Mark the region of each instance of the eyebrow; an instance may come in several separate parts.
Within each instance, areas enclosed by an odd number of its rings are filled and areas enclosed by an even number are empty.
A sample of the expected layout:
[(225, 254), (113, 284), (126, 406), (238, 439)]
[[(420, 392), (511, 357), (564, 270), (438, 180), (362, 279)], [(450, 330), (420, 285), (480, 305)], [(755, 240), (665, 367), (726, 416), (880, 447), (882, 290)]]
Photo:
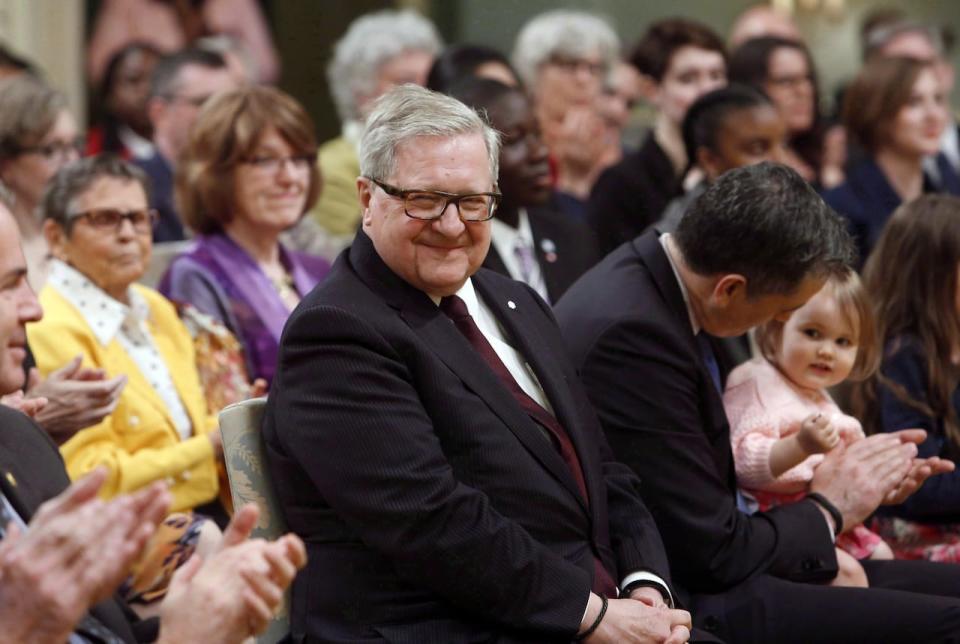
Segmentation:
[(9, 271), (1, 276), (0, 277), (0, 286), (4, 286), (11, 282), (15, 283), (21, 279), (25, 278), (28, 272), (26, 267), (19, 267)]

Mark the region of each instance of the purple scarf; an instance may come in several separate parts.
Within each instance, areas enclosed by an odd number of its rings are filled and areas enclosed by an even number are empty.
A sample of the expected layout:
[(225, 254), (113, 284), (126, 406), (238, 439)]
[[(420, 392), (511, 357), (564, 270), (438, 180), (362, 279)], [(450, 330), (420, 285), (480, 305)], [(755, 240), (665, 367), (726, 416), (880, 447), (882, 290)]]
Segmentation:
[[(185, 255), (209, 271), (226, 295), (238, 328), (233, 330), (243, 345), (251, 371), (251, 376), (265, 378), (269, 384), (275, 372), (281, 334), (289, 312), (270, 280), (246, 252), (224, 233), (199, 237), (195, 249)], [(280, 260), (292, 277), (294, 287), (302, 299), (329, 272), (329, 264), (321, 258), (289, 250), (280, 244)]]

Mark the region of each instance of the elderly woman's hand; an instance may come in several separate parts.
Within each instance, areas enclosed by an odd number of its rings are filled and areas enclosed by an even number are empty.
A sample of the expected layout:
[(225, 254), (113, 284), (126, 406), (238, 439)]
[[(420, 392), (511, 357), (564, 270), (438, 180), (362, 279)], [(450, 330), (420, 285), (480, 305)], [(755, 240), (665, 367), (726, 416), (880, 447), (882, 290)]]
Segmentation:
[(50, 373), (46, 379), (41, 379), (35, 369), (31, 371), (26, 395), (27, 399), (45, 398), (47, 403), (34, 413), (34, 419), (53, 439), (58, 445), (65, 442), (80, 430), (98, 423), (114, 410), (127, 379), (124, 375), (107, 380), (104, 370), (81, 367), (81, 357), (77, 356), (63, 367)]
[(569, 109), (561, 126), (558, 130), (553, 149), (558, 165), (557, 189), (584, 199), (588, 197), (593, 184), (604, 169), (617, 160), (619, 153), (619, 140), (614, 129), (609, 126), (593, 107), (580, 106)]

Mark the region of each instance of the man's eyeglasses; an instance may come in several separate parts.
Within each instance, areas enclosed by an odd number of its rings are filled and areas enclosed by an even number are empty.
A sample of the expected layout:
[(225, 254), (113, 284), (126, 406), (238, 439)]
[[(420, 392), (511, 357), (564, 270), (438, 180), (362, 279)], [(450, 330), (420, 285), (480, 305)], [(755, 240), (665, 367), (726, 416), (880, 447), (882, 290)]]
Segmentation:
[(36, 154), (49, 161), (56, 159), (61, 161), (65, 161), (79, 157), (82, 153), (85, 142), (83, 138), (78, 138), (71, 141), (57, 141), (46, 144), (20, 147), (17, 151), (21, 154)]
[(68, 215), (68, 221), (72, 222), (79, 219), (84, 219), (94, 228), (104, 232), (119, 231), (124, 220), (129, 221), (137, 233), (151, 233), (156, 222), (158, 215), (156, 210), (151, 209), (124, 211), (107, 208), (101, 209), (93, 209)]
[(404, 190), (372, 178), (366, 177), (378, 186), (388, 195), (402, 200), (405, 214), (412, 218), (420, 220), (434, 220), (440, 218), (451, 203), (456, 205), (459, 218), (465, 222), (481, 222), (491, 219), (502, 197), (501, 193), (493, 192), (458, 194), (439, 191), (423, 190)]
[(299, 171), (309, 170), (316, 163), (316, 155), (312, 154), (304, 154), (287, 157), (261, 156), (256, 156), (245, 159), (241, 162), (251, 165), (256, 169), (263, 172), (272, 174), (278, 172), (282, 166), (289, 162), (294, 170)]

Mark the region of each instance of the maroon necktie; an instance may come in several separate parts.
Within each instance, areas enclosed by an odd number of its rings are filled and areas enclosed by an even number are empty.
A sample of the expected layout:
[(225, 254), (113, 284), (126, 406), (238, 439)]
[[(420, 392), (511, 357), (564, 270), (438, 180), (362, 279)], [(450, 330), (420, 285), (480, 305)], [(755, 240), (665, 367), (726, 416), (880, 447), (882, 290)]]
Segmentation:
[[(555, 417), (543, 407), (524, 392), (471, 317), (463, 300), (454, 294), (441, 299), (440, 308), (454, 323), (461, 333), (492, 369), (527, 414), (550, 434), (552, 445), (557, 449), (572, 475), (584, 500), (589, 503), (583, 471), (575, 449), (567, 433)], [(594, 592), (613, 598), (617, 596), (616, 584), (600, 560), (594, 556), (595, 572), (593, 587)]]

